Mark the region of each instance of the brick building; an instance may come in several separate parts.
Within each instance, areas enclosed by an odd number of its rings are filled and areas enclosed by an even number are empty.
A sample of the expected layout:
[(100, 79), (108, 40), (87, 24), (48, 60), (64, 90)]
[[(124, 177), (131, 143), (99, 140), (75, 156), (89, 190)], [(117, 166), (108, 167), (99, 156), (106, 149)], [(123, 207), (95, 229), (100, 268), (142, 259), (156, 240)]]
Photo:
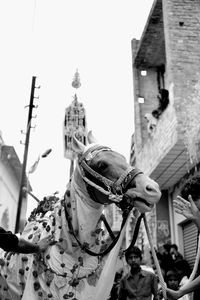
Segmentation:
[(140, 40), (132, 39), (132, 48), (135, 127), (134, 138), (132, 142), (134, 151), (131, 155), (131, 162), (148, 174), (153, 179), (158, 182), (162, 191), (162, 199), (153, 212), (147, 216), (150, 220), (154, 244), (157, 248), (165, 242), (172, 242), (177, 244), (180, 250), (192, 267), (195, 257), (197, 232), (195, 226), (174, 212), (172, 201), (179, 192), (181, 187), (187, 178), (200, 171), (200, 74), (200, 5), (199, 0), (155, 0), (153, 4), (142, 35)]

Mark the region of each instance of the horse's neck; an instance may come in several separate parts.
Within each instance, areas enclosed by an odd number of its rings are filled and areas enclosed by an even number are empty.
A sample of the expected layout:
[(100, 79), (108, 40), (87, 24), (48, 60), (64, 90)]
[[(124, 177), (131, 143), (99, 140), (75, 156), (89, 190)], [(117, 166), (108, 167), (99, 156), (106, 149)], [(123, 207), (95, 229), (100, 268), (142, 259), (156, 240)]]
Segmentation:
[(84, 182), (78, 170), (75, 169), (72, 179), (71, 183), (70, 192), (71, 210), (72, 218), (72, 224), (75, 231), (78, 232), (79, 238), (81, 242), (85, 242), (93, 245), (95, 239), (95, 235), (94, 233), (97, 228), (98, 222), (100, 218), (104, 206), (100, 204), (93, 201), (90, 197), (88, 193)]

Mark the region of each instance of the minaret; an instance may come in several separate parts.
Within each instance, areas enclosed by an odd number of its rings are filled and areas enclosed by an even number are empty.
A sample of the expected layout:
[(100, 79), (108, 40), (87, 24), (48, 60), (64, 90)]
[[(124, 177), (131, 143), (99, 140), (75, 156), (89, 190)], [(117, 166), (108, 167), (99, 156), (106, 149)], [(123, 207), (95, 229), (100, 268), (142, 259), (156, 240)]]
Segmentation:
[[(85, 110), (82, 103), (79, 102), (78, 99), (77, 93), (75, 93), (73, 97), (73, 100), (70, 106), (69, 106), (65, 109), (64, 126), (64, 157), (68, 159), (70, 159), (71, 163), (70, 170), (70, 178), (72, 174), (74, 169), (74, 161), (76, 157), (76, 153), (72, 150), (72, 137), (75, 132), (75, 134), (77, 139), (79, 140), (86, 145), (87, 128), (86, 125), (86, 115)], [(81, 87), (79, 72), (78, 74), (78, 70), (76, 70), (72, 83), (72, 87), (76, 89), (76, 90)]]

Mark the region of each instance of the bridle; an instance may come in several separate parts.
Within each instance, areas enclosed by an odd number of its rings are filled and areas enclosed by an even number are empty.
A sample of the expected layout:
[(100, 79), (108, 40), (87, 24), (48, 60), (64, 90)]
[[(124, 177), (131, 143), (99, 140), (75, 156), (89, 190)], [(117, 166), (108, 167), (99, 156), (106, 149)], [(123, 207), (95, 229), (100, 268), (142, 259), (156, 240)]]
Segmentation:
[[(122, 208), (120, 204), (125, 196), (129, 183), (139, 174), (143, 174), (143, 172), (136, 168), (132, 167), (128, 167), (116, 181), (110, 180), (93, 170), (88, 164), (97, 154), (103, 151), (112, 151), (109, 147), (94, 145), (87, 150), (80, 156), (78, 158), (78, 164), (82, 178), (85, 181), (87, 189), (90, 186), (96, 189), (108, 197), (108, 203), (114, 203)], [(113, 239), (111, 243), (104, 251), (97, 253), (90, 250), (87, 245), (81, 243), (73, 229), (70, 216), (68, 212), (66, 205), (65, 210), (66, 217), (70, 231), (73, 235), (78, 244), (81, 248), (84, 251), (88, 254), (94, 256), (103, 256), (109, 253), (113, 248), (116, 244), (130, 212), (134, 205), (127, 205), (126, 209), (123, 209), (122, 222), (120, 230), (116, 238), (113, 233)], [(135, 243), (139, 230), (140, 223), (142, 218), (142, 214), (137, 220), (136, 229), (131, 243), (131, 247)], [(93, 200), (98, 202), (98, 199)], [(105, 222), (102, 217), (103, 222)], [(127, 251), (128, 249), (124, 250)]]
[[(87, 187), (90, 186), (96, 189), (108, 197), (108, 203), (115, 203), (117, 204), (121, 202), (128, 188), (129, 183), (139, 174), (143, 174), (143, 172), (136, 168), (132, 167), (128, 167), (116, 181), (113, 181), (101, 175), (91, 168), (88, 164), (97, 154), (103, 151), (113, 151), (108, 147), (96, 145), (90, 148), (78, 159), (78, 163), (82, 177), (85, 182)], [(98, 198), (94, 200), (98, 202)]]

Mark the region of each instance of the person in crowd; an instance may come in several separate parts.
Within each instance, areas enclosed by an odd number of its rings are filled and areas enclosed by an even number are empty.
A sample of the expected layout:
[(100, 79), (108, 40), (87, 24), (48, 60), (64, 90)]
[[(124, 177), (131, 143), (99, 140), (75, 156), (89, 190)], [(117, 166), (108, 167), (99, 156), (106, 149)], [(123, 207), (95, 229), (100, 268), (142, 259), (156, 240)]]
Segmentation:
[[(191, 273), (191, 271), (190, 267), (188, 263), (185, 259), (181, 259), (183, 260), (177, 260), (174, 264), (175, 270), (176, 270), (179, 277), (179, 289), (180, 289), (189, 282), (189, 278)], [(192, 299), (192, 293), (188, 294), (187, 294), (181, 297), (182, 300), (188, 300)]]
[(118, 271), (117, 271), (115, 275), (115, 277), (113, 285), (111, 290), (110, 295), (108, 299), (109, 300), (116, 300), (118, 299), (119, 287), (120, 281), (122, 277), (122, 272)]
[(178, 251), (178, 246), (175, 244), (171, 244), (170, 247), (170, 255), (171, 255), (174, 262), (179, 261), (177, 260), (181, 260), (183, 259), (183, 255)]
[(180, 286), (182, 286), (188, 282), (191, 272), (190, 266), (189, 266), (188, 262), (184, 259), (180, 260), (179, 260), (174, 263), (174, 267), (177, 271), (178, 275), (179, 273), (180, 282)]
[(125, 258), (127, 263), (130, 267), (130, 271), (120, 280), (118, 300), (132, 300), (137, 299), (144, 300), (148, 300), (152, 299), (152, 295), (154, 300), (158, 300), (158, 280), (155, 274), (149, 271), (144, 270), (141, 268), (142, 256), (142, 251), (138, 247), (134, 246), (125, 252)]
[(37, 243), (32, 243), (22, 238), (18, 237), (10, 231), (6, 231), (4, 228), (0, 227), (0, 248), (7, 252), (24, 253), (24, 254), (33, 253), (39, 253), (45, 251), (48, 246), (53, 243), (52, 239), (49, 237), (43, 239), (36, 244)]
[(159, 262), (162, 269), (165, 274), (166, 274), (166, 272), (172, 268), (173, 268), (173, 266), (174, 262), (170, 253), (170, 251), (171, 245), (168, 243), (164, 243), (166, 244), (163, 244), (160, 250), (157, 254), (158, 259), (159, 257)]
[(172, 269), (170, 270), (166, 273), (165, 280), (167, 287), (173, 290), (178, 290), (179, 288), (179, 275), (176, 269)]
[[(178, 291), (181, 286), (181, 281), (180, 281), (182, 276), (179, 270), (175, 268), (170, 269), (172, 270), (167, 271), (166, 275), (165, 276), (165, 281), (167, 288), (168, 288), (174, 291)], [(163, 293), (162, 289), (160, 287), (159, 292), (159, 300), (164, 300)], [(184, 295), (184, 296), (179, 299), (181, 300), (190, 300), (189, 295)]]
[[(197, 227), (199, 232), (200, 232), (200, 175), (197, 175), (192, 178), (187, 180), (181, 192), (181, 196), (177, 196), (177, 199), (173, 201), (174, 203), (175, 211), (180, 214), (182, 215), (189, 220), (192, 220)], [(167, 289), (167, 294), (170, 300), (171, 299), (178, 299), (184, 295), (189, 294), (187, 293), (193, 292), (193, 300), (199, 300), (200, 290), (200, 273), (197, 273), (197, 277), (194, 280), (190, 281), (179, 289), (178, 291), (174, 291), (170, 289)]]

